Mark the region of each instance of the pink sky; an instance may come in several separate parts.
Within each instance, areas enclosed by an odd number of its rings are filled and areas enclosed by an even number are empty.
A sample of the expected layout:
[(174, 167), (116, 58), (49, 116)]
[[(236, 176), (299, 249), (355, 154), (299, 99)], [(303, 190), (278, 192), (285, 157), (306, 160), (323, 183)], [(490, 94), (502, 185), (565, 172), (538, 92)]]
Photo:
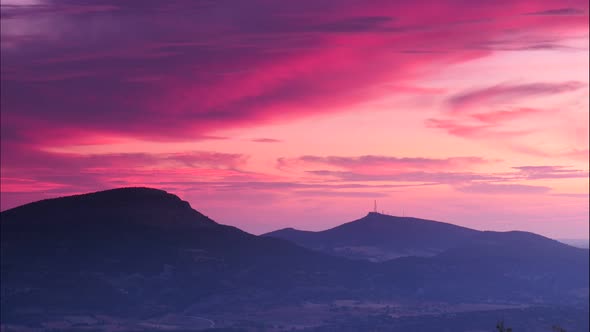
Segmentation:
[(589, 222), (589, 30), (588, 1), (323, 1), (130, 1), (2, 0), (1, 41), (1, 210), (40, 199), (125, 186), (148, 186), (164, 189), (190, 202), (193, 207), (221, 223), (230, 224), (256, 234), (284, 227), (319, 230), (362, 217), (378, 199), (379, 209), (391, 214), (429, 218), (480, 229), (502, 230), (521, 229), (559, 238), (587, 238)]

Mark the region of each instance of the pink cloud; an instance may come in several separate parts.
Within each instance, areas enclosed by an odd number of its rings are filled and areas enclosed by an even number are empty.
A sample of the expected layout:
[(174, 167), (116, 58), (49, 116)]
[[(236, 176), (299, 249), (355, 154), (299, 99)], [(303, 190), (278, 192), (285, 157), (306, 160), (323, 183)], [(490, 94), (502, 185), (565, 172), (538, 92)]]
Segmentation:
[(536, 109), (530, 108), (520, 108), (515, 110), (505, 111), (497, 111), (482, 113), (475, 113), (470, 116), (480, 121), (485, 123), (496, 124), (503, 123), (509, 121), (514, 120), (543, 112), (543, 110)]
[[(516, 192), (523, 193), (541, 191), (538, 187), (520, 183), (516, 184), (507, 183), (504, 187), (505, 182), (554, 179), (578, 179), (589, 178), (588, 170), (583, 170), (562, 166), (521, 166), (511, 167), (516, 171), (498, 172), (471, 172), (465, 171), (474, 166), (490, 165), (495, 162), (477, 157), (455, 157), (442, 159), (426, 158), (400, 158), (388, 156), (362, 156), (354, 157), (332, 156), (303, 156), (299, 158), (289, 159), (282, 158), (278, 160), (279, 168), (292, 170), (303, 169), (306, 173), (333, 181), (397, 183), (415, 183), (408, 186), (443, 185), (451, 185), (457, 188), (464, 188), (460, 191), (485, 189), (501, 191), (509, 191), (512, 185)], [(329, 167), (332, 169), (317, 169), (317, 166)]]
[(174, 179), (180, 183), (193, 181), (198, 178), (216, 181), (223, 179), (257, 178), (256, 174), (240, 170), (247, 162), (247, 156), (239, 154), (232, 154), (202, 151), (192, 151), (181, 153), (117, 153), (89, 155), (84, 154), (48, 152), (36, 150), (26, 146), (3, 144), (1, 164), (2, 192), (2, 208), (11, 207), (18, 202), (13, 199), (21, 197), (26, 193), (36, 193), (45, 197), (49, 194), (72, 194), (121, 186), (150, 185), (159, 187), (161, 183)]
[(584, 161), (588, 161), (590, 156), (590, 150), (588, 149), (573, 149), (569, 151), (567, 151), (562, 153), (562, 155), (576, 160)]
[(590, 174), (586, 169), (586, 171), (574, 169), (568, 167), (560, 166), (520, 166), (518, 167), (512, 167), (520, 172), (519, 176), (521, 176), (527, 179), (551, 179), (574, 178), (588, 178)]
[(307, 173), (342, 181), (375, 182), (390, 182), (394, 183), (415, 182), (416, 184), (406, 185), (409, 187), (415, 187), (437, 185), (442, 185), (468, 183), (474, 181), (503, 181), (507, 178), (501, 175), (480, 173), (454, 172), (421, 172), (417, 171), (413, 172), (384, 172), (364, 173), (348, 171), (316, 170), (311, 170)]
[(585, 86), (583, 83), (574, 81), (569, 82), (551, 83), (535, 83), (511, 85), (509, 84), (501, 84), (485, 88), (470, 91), (459, 94), (450, 98), (449, 103), (452, 108), (452, 112), (469, 111), (471, 107), (489, 104), (496, 105), (507, 102), (513, 103), (523, 98), (542, 95), (551, 95), (575, 91)]
[[(566, 114), (569, 108), (562, 106), (545, 109), (523, 106), (529, 103), (538, 103), (535, 98), (546, 97), (576, 92), (583, 88), (587, 88), (587, 84), (576, 81), (568, 81), (556, 83), (541, 82), (522, 84), (500, 84), (459, 93), (447, 99), (448, 110), (439, 117), (427, 119), (424, 124), (428, 127), (444, 130), (451, 135), (469, 139), (476, 139), (507, 147), (516, 152), (537, 156), (567, 156), (557, 149), (545, 150), (537, 146), (530, 145), (523, 137), (529, 138), (534, 137), (538, 140), (547, 129), (557, 130), (552, 128), (552, 124), (558, 122), (550, 119), (558, 114), (562, 114), (564, 121), (569, 120), (576, 129), (576, 139), (586, 136), (587, 130), (570, 120), (574, 116)], [(573, 129), (561, 129), (566, 132), (561, 134), (565, 139)]]
[(475, 183), (464, 186), (461, 186), (457, 188), (460, 191), (468, 193), (487, 194), (517, 195), (528, 194), (543, 194), (548, 192), (552, 189), (549, 187), (532, 185), (514, 184), (507, 184), (485, 183)]
[[(37, 7), (5, 11), (3, 37), (13, 38), (12, 47), (3, 50), (2, 112), (35, 120), (27, 132), (19, 128), (20, 138), (40, 143), (44, 140), (31, 132), (82, 139), (90, 132), (100, 136), (127, 136), (159, 140), (173, 140), (202, 137), (217, 129), (288, 120), (316, 113), (336, 112), (344, 106), (358, 103), (383, 94), (382, 85), (413, 86), (415, 80), (431, 69), (490, 55), (490, 51), (475, 47), (477, 43), (496, 40), (513, 29), (554, 37), (588, 28), (583, 17), (563, 15), (521, 15), (552, 10), (558, 2), (547, 1), (537, 2), (520, 1), (510, 4), (483, 2), (476, 5), (450, 2), (426, 5), (420, 2), (363, 4), (351, 2), (291, 5), (265, 2), (227, 7), (222, 4), (201, 5), (187, 2), (104, 2), (82, 6), (56, 1)], [(457, 96), (455, 102), (497, 94), (505, 96), (564, 88), (547, 86), (500, 86), (468, 96)], [(588, 5), (582, 1), (574, 1), (571, 8), (586, 12)], [(18, 24), (32, 29), (22, 37), (13, 29)], [(158, 13), (159, 20), (154, 22), (141, 17), (142, 13)], [(393, 93), (415, 93), (406, 89), (393, 89)], [(15, 120), (8, 120), (2, 127), (15, 127)], [(574, 82), (564, 87), (574, 90)]]
[[(346, 156), (313, 156), (309, 155), (291, 159), (279, 158), (278, 163), (280, 169), (303, 170), (308, 174), (336, 181), (363, 182), (413, 183), (401, 185), (411, 187), (444, 184), (464, 183), (478, 180), (485, 181), (503, 181), (506, 177), (499, 175), (465, 171), (478, 166), (493, 164), (495, 162), (478, 157), (454, 157), (441, 159), (431, 158), (402, 158), (390, 156), (371, 156), (373, 155), (350, 157)], [(328, 167), (331, 169), (316, 169), (319, 167)]]
[[(427, 119), (426, 124), (427, 127), (442, 129), (452, 135), (467, 138), (471, 138), (480, 139), (484, 138), (489, 139), (496, 139), (494, 138), (504, 139), (512, 137), (525, 135), (532, 132), (529, 130), (508, 130), (502, 129), (500, 121), (509, 118), (514, 114), (511, 114), (510, 116), (494, 114), (483, 114), (484, 117), (489, 121), (485, 121), (474, 123), (468, 120), (462, 119)], [(495, 123), (491, 124), (489, 120), (494, 120)]]
[[(291, 162), (303, 162), (311, 165), (315, 164), (331, 166), (362, 172), (371, 173), (377, 173), (381, 171), (395, 172), (413, 170), (430, 170), (467, 169), (474, 166), (490, 163), (491, 162), (479, 157), (453, 157), (441, 159), (431, 158), (401, 158), (397, 157), (369, 155), (354, 157), (332, 156), (320, 157), (322, 156), (311, 156), (303, 156)], [(279, 161), (284, 163), (289, 161), (283, 160)]]
[(256, 138), (251, 140), (252, 142), (265, 143), (277, 143), (281, 142), (281, 140), (270, 138)]
[(526, 15), (543, 15), (556, 16), (567, 15), (565, 16), (574, 15), (583, 15), (586, 13), (584, 10), (577, 8), (573, 8), (569, 7), (571, 8), (566, 8), (548, 9), (546, 10), (529, 13), (523, 14)]

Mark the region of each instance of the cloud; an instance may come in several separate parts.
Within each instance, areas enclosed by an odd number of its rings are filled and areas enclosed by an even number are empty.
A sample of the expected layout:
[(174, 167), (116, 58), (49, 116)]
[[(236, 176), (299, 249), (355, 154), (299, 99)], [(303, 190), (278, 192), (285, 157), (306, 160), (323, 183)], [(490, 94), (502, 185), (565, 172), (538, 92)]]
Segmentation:
[(543, 112), (543, 110), (530, 108), (519, 108), (513, 110), (505, 111), (507, 110), (471, 114), (471, 117), (485, 123), (496, 124), (518, 119), (532, 115), (536, 115)]
[(223, 192), (227, 191), (238, 192), (272, 192), (297, 193), (303, 191), (310, 191), (331, 193), (338, 192), (350, 192), (350, 190), (368, 192), (372, 192), (375, 190), (382, 190), (391, 191), (396, 189), (421, 186), (431, 184), (386, 184), (346, 183), (330, 181), (307, 181), (303, 180), (295, 181), (287, 181), (275, 178), (270, 178), (266, 177), (264, 181), (256, 181), (254, 175), (251, 178), (245, 177), (241, 179), (231, 179), (215, 181), (208, 181), (196, 180), (183, 182), (175, 181), (164, 181), (159, 183), (163, 185), (173, 185), (182, 187), (188, 190), (211, 190)]
[(500, 84), (484, 88), (472, 90), (458, 94), (450, 98), (448, 102), (451, 107), (451, 112), (469, 111), (470, 107), (488, 104), (501, 104), (509, 102), (513, 103), (523, 98), (546, 95), (551, 95), (575, 91), (587, 86), (584, 83), (575, 81), (567, 81), (569, 82), (551, 83), (542, 82), (523, 84)]
[(515, 33), (491, 40), (480, 40), (468, 46), (472, 48), (484, 50), (491, 50), (496, 52), (503, 51), (569, 51), (585, 51), (587, 48), (568, 45), (567, 40), (557, 35), (539, 34), (521, 31)]
[[(2, 210), (36, 199), (73, 194), (124, 186), (145, 186), (156, 187), (180, 193), (197, 193), (203, 197), (214, 197), (219, 200), (240, 200), (241, 195), (259, 197), (251, 200), (274, 199), (289, 197), (320, 197), (323, 191), (325, 197), (372, 197), (384, 195), (383, 191), (428, 185), (424, 183), (404, 184), (356, 183), (313, 179), (304, 176), (300, 178), (263, 174), (248, 170), (248, 155), (233, 153), (222, 153), (206, 151), (190, 151), (178, 153), (114, 153), (92, 154), (67, 153), (37, 150), (33, 146), (13, 145), (3, 142), (1, 173), (2, 183)], [(375, 194), (376, 190), (382, 194)]]
[(46, 193), (54, 191), (63, 194), (77, 193), (105, 188), (163, 182), (172, 179), (187, 182), (198, 176), (209, 180), (249, 178), (254, 179), (257, 175), (241, 170), (246, 166), (248, 155), (201, 151), (191, 151), (180, 153), (118, 153), (96, 154), (60, 153), (37, 150), (27, 146), (7, 144), (3, 142), (1, 160), (2, 193), (37, 192)]
[(441, 119), (435, 118), (427, 119), (425, 123), (427, 127), (441, 129), (446, 131), (450, 134), (458, 137), (480, 139), (485, 138), (504, 139), (531, 134), (534, 130), (524, 129), (517, 130), (513, 129), (503, 129), (508, 124), (514, 121), (526, 119), (531, 116), (547, 113), (547, 111), (538, 109), (528, 108), (517, 108), (510, 110), (504, 110), (475, 113), (470, 113), (465, 116), (457, 116), (447, 119)]
[(393, 21), (393, 17), (383, 16), (368, 16), (364, 17), (355, 17), (326, 23), (322, 23), (308, 27), (310, 31), (325, 32), (348, 33), (359, 33), (366, 32), (385, 31), (389, 30), (384, 26)]
[(371, 174), (346, 171), (316, 170), (310, 170), (306, 173), (322, 176), (326, 176), (343, 181), (348, 181), (369, 182), (373, 181), (380, 182), (416, 182), (417, 184), (403, 185), (407, 187), (424, 186), (447, 184), (452, 184), (467, 183), (473, 181), (501, 181), (507, 179), (500, 175), (459, 172), (421, 172), (375, 173)]
[(3, 0), (0, 2), (0, 6), (5, 7), (12, 9), (15, 9), (19, 7), (21, 7), (38, 6), (43, 5), (47, 2), (44, 0)]
[(512, 168), (517, 169), (520, 173), (518, 175), (524, 178), (533, 180), (540, 179), (551, 179), (574, 178), (588, 178), (590, 174), (588, 171), (579, 170), (575, 169), (571, 169), (567, 167), (561, 166), (521, 166)]
[[(541, 98), (575, 92), (567, 97), (578, 99), (587, 89), (587, 84), (579, 81), (566, 81), (562, 82), (537, 82), (521, 84), (511, 84), (503, 83), (457, 93), (446, 100), (447, 109), (438, 116), (424, 120), (426, 127), (440, 129), (451, 135), (469, 139), (475, 139), (487, 142), (491, 145), (502, 146), (516, 152), (538, 156), (550, 156), (554, 157), (565, 156), (564, 150), (572, 150), (571, 146), (580, 146), (577, 138), (573, 142), (570, 126), (581, 128), (577, 122), (581, 114), (575, 111), (578, 106), (568, 103), (555, 104)], [(547, 135), (552, 135), (554, 140), (566, 141), (560, 142), (561, 148), (554, 148), (550, 150), (533, 145), (529, 142), (546, 139)], [(546, 108), (532, 107), (526, 105), (537, 105), (541, 102), (546, 102)], [(583, 129), (577, 129), (580, 137), (585, 137), (587, 132)], [(557, 113), (562, 115), (556, 120)], [(572, 157), (576, 158), (573, 152)]]
[[(551, 2), (532, 3), (524, 1), (500, 6), (493, 1), (473, 4), (443, 3), (437, 6), (436, 15), (424, 10), (423, 4), (414, 2), (298, 2), (290, 4), (261, 1), (245, 4), (202, 1), (85, 1), (83, 5), (63, 0), (56, 0), (39, 5), (3, 9), (2, 32), (2, 131), (11, 130), (21, 143), (50, 145), (52, 137), (66, 137), (79, 141), (89, 140), (87, 135), (169, 141), (206, 137), (217, 130), (286, 121), (319, 113), (335, 112), (383, 95), (383, 86), (415, 86), (415, 81), (431, 70), (491, 55), (491, 51), (470, 46), (480, 42), (489, 42), (503, 38), (513, 29), (560, 38), (588, 27), (583, 20), (551, 18), (551, 25), (541, 16), (493, 21), (494, 16), (510, 17), (526, 7), (532, 12), (543, 11)], [(394, 89), (387, 93), (406, 94), (405, 89)], [(579, 8), (585, 9), (588, 5), (581, 1)]]
[[(311, 164), (319, 164), (333, 166), (348, 169), (365, 169), (372, 171), (379, 169), (390, 171), (424, 169), (436, 169), (467, 168), (476, 165), (487, 164), (489, 161), (479, 157), (455, 157), (436, 159), (438, 158), (423, 158), (417, 157), (413, 158), (405, 157), (401, 158), (399, 157), (372, 155), (368, 155), (352, 157), (338, 156), (321, 156), (305, 155), (290, 162), (303, 162)], [(284, 163), (288, 160), (281, 159), (278, 161)]]
[[(488, 113), (482, 115), (486, 121), (475, 122), (463, 119), (438, 119), (434, 118), (426, 120), (425, 125), (431, 128), (443, 129), (453, 136), (457, 136), (465, 138), (473, 138), (477, 139), (488, 138), (495, 138), (504, 139), (512, 137), (526, 135), (532, 132), (528, 130), (507, 130), (501, 129), (501, 124), (503, 124), (503, 120), (509, 119), (511, 116), (505, 116), (502, 119), (502, 115)], [(478, 117), (477, 113), (474, 117)]]
[(204, 168), (223, 168), (228, 169), (237, 168), (244, 165), (249, 157), (241, 154), (234, 154), (203, 151), (191, 151), (175, 153), (117, 153), (95, 154), (63, 153), (35, 150), (25, 146), (4, 144), (2, 148), (10, 157), (2, 156), (2, 168), (7, 170), (19, 168), (24, 169), (32, 168), (39, 169), (75, 169), (121, 167), (129, 168), (154, 166)]
[[(501, 180), (505, 177), (469, 172), (465, 170), (478, 166), (490, 164), (496, 162), (473, 156), (442, 158), (401, 157), (372, 155), (356, 156), (321, 156), (307, 155), (296, 158), (279, 158), (277, 162), (279, 169), (296, 171), (301, 170), (308, 174), (327, 178), (335, 181), (358, 182), (383, 182), (394, 183), (398, 186), (405, 187), (425, 186), (441, 184), (451, 184), (468, 182), (476, 180)], [(331, 167), (333, 169), (317, 169), (317, 165)]]
[(551, 9), (540, 11), (533, 12), (525, 14), (526, 15), (539, 15), (543, 16), (547, 15), (552, 16), (559, 16), (566, 15), (564, 16), (575, 15), (581, 15), (585, 14), (585, 11), (577, 8), (560, 8), (556, 9)]
[(590, 194), (586, 193), (583, 194), (579, 193), (555, 193), (551, 195), (554, 196), (563, 197), (576, 198), (580, 198), (588, 200), (590, 198)]
[(312, 191), (309, 190), (305, 191), (296, 191), (297, 196), (308, 197), (359, 197), (366, 198), (364, 197), (373, 198), (388, 197), (388, 194), (384, 193), (369, 192), (351, 191)]
[(562, 153), (562, 156), (565, 157), (571, 158), (575, 160), (588, 161), (588, 160), (590, 156), (590, 150), (588, 149), (572, 149), (570, 150)]
[(159, 158), (165, 161), (171, 161), (183, 164), (189, 167), (212, 167), (217, 168), (221, 167), (226, 168), (237, 168), (244, 165), (248, 157), (241, 154), (233, 154), (213, 152), (207, 152), (199, 151), (197, 152), (176, 153), (156, 154), (150, 154), (157, 159)]
[(277, 143), (282, 142), (281, 140), (270, 138), (256, 138), (251, 140), (252, 142), (265, 143)]
[(514, 194), (518, 195), (525, 194), (543, 194), (548, 192), (552, 189), (550, 187), (530, 185), (516, 184), (507, 184), (485, 183), (474, 183), (464, 186), (460, 186), (456, 188), (458, 190), (462, 192), (468, 193), (483, 194), (499, 194), (503, 195), (510, 194)]
[[(526, 181), (554, 179), (579, 178), (588, 178), (590, 174), (587, 170), (582, 170), (564, 166), (518, 166), (512, 167), (512, 171), (499, 172), (465, 171), (471, 166), (477, 166), (488, 165), (494, 162), (478, 157), (456, 157), (443, 159), (425, 158), (402, 158), (387, 156), (360, 156), (354, 157), (332, 156), (303, 156), (299, 158), (287, 159), (278, 159), (279, 169), (287, 169), (291, 171), (302, 169), (306, 173), (322, 179), (335, 182), (389, 184), (407, 188), (440, 185), (447, 185), (461, 192), (486, 193), (494, 194), (499, 193), (529, 194), (545, 193), (549, 191), (550, 187), (526, 184)], [(318, 165), (333, 167), (332, 169), (313, 169)]]

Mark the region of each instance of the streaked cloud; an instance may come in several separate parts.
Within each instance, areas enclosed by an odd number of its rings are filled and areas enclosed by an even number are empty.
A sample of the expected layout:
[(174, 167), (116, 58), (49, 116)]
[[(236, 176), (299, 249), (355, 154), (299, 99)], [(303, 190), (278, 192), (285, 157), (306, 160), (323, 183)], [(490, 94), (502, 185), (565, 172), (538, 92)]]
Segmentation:
[(534, 194), (541, 194), (549, 192), (551, 189), (550, 187), (530, 185), (516, 184), (506, 184), (484, 183), (476, 183), (463, 186), (456, 188), (460, 191), (470, 193), (493, 194), (511, 195)]
[(527, 97), (543, 95), (551, 95), (575, 91), (585, 86), (583, 82), (569, 81), (571, 82), (549, 83), (507, 84), (501, 84), (489, 87), (469, 91), (456, 95), (449, 99), (449, 103), (451, 107), (451, 112), (458, 112), (469, 109), (471, 107), (488, 103), (496, 105), (508, 102), (513, 103), (519, 99)]

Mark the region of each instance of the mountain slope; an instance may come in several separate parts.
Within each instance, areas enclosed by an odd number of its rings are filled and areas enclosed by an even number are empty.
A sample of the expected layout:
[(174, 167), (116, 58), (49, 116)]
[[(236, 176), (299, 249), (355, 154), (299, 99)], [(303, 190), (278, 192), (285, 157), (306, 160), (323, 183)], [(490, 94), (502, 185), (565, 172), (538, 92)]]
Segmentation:
[[(573, 248), (533, 234), (520, 232), (479, 232), (437, 222), (397, 220), (406, 238), (385, 248), (406, 248), (416, 241), (430, 241), (429, 246), (443, 251), (431, 257), (406, 257), (379, 263), (335, 257), (304, 248), (282, 239), (254, 236), (233, 227), (218, 224), (191, 208), (189, 204), (166, 192), (147, 188), (125, 188), (95, 193), (41, 201), (0, 213), (1, 242), (0, 273), (1, 289), (0, 306), (2, 323), (33, 325), (73, 315), (103, 315), (141, 322), (174, 313), (200, 317), (202, 313), (216, 315), (222, 320), (241, 319), (248, 310), (254, 312), (277, 308), (293, 308), (308, 303), (331, 303), (340, 299), (380, 302), (413, 303), (425, 301), (464, 302), (570, 303), (587, 302), (588, 266), (588, 250)], [(378, 217), (351, 223), (338, 230), (343, 238), (355, 232), (362, 236), (362, 228), (388, 230), (389, 221)], [(388, 245), (388, 236), (377, 237), (369, 231), (362, 240)], [(442, 240), (433, 238), (437, 231), (455, 234)], [(422, 229), (430, 229), (431, 239), (418, 232)], [(455, 246), (450, 245), (450, 239), (456, 239)]]
[(478, 234), (465, 243), (429, 258), (410, 257), (402, 258), (383, 263), (391, 274), (397, 276), (397, 286), (408, 291), (414, 291), (422, 297), (451, 298), (460, 301), (478, 299), (482, 301), (517, 301), (525, 303), (545, 302), (553, 304), (564, 302), (583, 304), (588, 302), (589, 264), (589, 250), (576, 248), (536, 234), (518, 231), (506, 232), (494, 232), (486, 231)]
[(167, 310), (178, 309), (220, 294), (228, 293), (236, 299), (264, 295), (259, 289), (280, 293), (298, 289), (304, 291), (319, 286), (328, 289), (329, 280), (340, 287), (347, 287), (361, 279), (365, 269), (352, 268), (350, 264), (359, 264), (312, 252), (283, 240), (257, 237), (235, 228), (218, 224), (191, 208), (189, 204), (166, 192), (147, 188), (125, 188), (89, 194), (41, 201), (1, 212), (1, 243), (2, 317), (15, 317), (25, 308), (35, 307), (111, 311), (129, 315), (142, 314), (158, 309)]
[(323, 231), (315, 232), (301, 231), (290, 228), (276, 231), (265, 234), (263, 236), (279, 238), (291, 241), (305, 247), (333, 255), (377, 261), (383, 261), (399, 257), (410, 256), (433, 256), (445, 250), (465, 242), (479, 233), (478, 231), (446, 223), (407, 217), (397, 217), (372, 212), (363, 218)]
[(366, 217), (320, 232), (299, 231), (291, 228), (269, 233), (262, 236), (285, 239), (313, 250), (337, 256), (381, 262), (381, 277), (396, 281), (387, 286), (387, 281), (376, 278), (374, 282), (382, 285), (382, 291), (390, 291), (394, 294), (403, 294), (408, 297), (453, 299), (458, 300), (476, 299), (486, 301), (493, 298), (508, 300), (532, 301), (541, 294), (552, 301), (560, 301), (566, 289), (573, 293), (567, 299), (588, 300), (589, 250), (576, 248), (533, 233), (516, 231), (504, 232), (478, 231), (445, 223), (414, 218), (402, 218), (370, 212)]

